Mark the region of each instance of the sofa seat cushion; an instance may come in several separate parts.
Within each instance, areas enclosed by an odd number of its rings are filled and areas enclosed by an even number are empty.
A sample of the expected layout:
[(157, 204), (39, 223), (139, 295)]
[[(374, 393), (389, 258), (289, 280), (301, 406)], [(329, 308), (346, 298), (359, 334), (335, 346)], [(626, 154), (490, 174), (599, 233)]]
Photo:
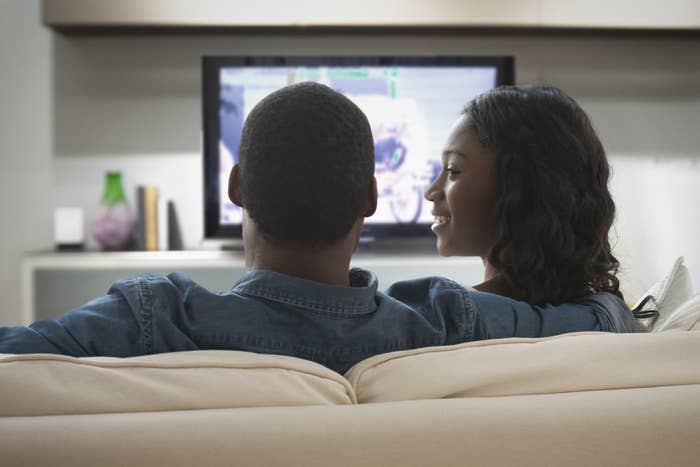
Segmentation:
[(542, 394), (694, 384), (700, 384), (700, 332), (635, 334), (622, 334), (586, 332), (566, 334), (547, 338), (514, 338), (479, 341), (449, 346), (422, 348), (379, 355), (360, 362), (348, 371), (346, 376), (354, 388), (358, 403), (428, 399)]
[(128, 358), (97, 357), (81, 358), (44, 354), (10, 355), (0, 353), (0, 383), (2, 398), (0, 405), (0, 416), (49, 415), (179, 410), (271, 406), (299, 406), (355, 403), (354, 394), (348, 382), (340, 375), (316, 363), (292, 357), (233, 351), (210, 350), (160, 354)]
[(700, 385), (675, 386), (559, 394), (388, 402), (376, 404), (282, 407), (35, 417), (0, 417), (0, 450), (3, 467), (49, 466), (54, 467), (98, 466), (102, 467), (147, 466), (188, 467), (254, 466), (275, 467), (495, 467), (506, 466), (529, 467), (555, 466), (574, 467), (697, 467), (700, 451), (697, 436), (700, 430)]

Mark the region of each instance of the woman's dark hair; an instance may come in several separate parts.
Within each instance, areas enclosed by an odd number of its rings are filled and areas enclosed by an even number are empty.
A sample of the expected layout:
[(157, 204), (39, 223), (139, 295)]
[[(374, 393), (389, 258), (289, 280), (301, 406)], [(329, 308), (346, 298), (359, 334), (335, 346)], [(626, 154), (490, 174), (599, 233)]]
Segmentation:
[(622, 298), (616, 274), (620, 264), (612, 254), (608, 236), (615, 214), (615, 205), (608, 189), (610, 170), (605, 151), (586, 114), (572, 98), (557, 88), (542, 86), (509, 86), (494, 89), (475, 98), (463, 109), (469, 126), (477, 132), (480, 142), (495, 153), (495, 170), (499, 191), (496, 209), (496, 237), (488, 259), (519, 299), (535, 304), (559, 303), (600, 291), (609, 291)]

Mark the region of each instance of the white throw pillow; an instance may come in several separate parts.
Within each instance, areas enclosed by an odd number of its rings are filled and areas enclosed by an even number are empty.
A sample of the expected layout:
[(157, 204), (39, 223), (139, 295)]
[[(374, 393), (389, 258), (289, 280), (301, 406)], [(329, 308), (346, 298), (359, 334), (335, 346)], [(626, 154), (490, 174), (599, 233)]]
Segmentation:
[(654, 325), (654, 331), (684, 331), (700, 329), (700, 293), (691, 298), (673, 311), (663, 322), (659, 321)]
[(667, 275), (652, 286), (647, 292), (643, 294), (638, 302), (634, 305), (633, 309), (637, 309), (641, 302), (648, 296), (653, 296), (653, 301), (647, 302), (643, 309), (657, 309), (659, 316), (651, 330), (655, 332), (659, 331), (661, 324), (666, 322), (670, 315), (682, 305), (693, 297), (692, 279), (689, 271), (683, 263), (683, 258), (681, 255), (675, 262), (671, 270)]

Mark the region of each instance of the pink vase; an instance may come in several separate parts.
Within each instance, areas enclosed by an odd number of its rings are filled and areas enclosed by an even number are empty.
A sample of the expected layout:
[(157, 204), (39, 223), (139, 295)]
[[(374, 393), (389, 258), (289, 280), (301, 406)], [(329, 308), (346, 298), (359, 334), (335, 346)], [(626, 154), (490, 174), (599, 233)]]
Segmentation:
[(107, 172), (106, 177), (106, 183), (104, 195), (96, 210), (92, 222), (93, 234), (103, 250), (113, 251), (126, 249), (131, 244), (135, 223), (135, 216), (127, 204), (119, 172)]

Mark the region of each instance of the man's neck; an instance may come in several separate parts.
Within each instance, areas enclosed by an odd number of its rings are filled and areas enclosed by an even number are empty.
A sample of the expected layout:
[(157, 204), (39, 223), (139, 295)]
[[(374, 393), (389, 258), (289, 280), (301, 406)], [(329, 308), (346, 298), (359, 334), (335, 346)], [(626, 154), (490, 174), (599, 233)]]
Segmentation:
[(352, 250), (348, 252), (339, 247), (297, 249), (293, 248), (282, 248), (266, 242), (256, 242), (255, 247), (250, 251), (246, 250), (246, 269), (251, 270), (268, 270), (317, 282), (333, 285), (349, 286), (349, 266)]

